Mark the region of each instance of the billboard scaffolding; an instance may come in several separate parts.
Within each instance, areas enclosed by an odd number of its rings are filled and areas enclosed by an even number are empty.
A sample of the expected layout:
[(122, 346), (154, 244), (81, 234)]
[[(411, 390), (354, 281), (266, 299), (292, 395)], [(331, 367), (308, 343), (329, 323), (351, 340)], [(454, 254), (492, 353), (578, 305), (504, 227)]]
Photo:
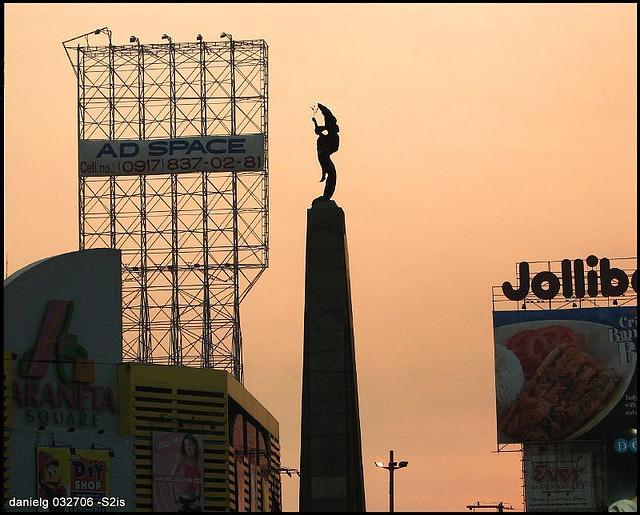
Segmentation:
[[(120, 170), (96, 175), (95, 165), (79, 166), (79, 249), (108, 247), (122, 250), (123, 360), (226, 369), (242, 382), (242, 342), (239, 307), (242, 300), (268, 266), (268, 68), (268, 48), (264, 40), (232, 40), (205, 42), (200, 35), (197, 42), (175, 43), (165, 34), (168, 44), (143, 44), (133, 35), (128, 45), (112, 45), (110, 30), (103, 28), (63, 43), (77, 78), (77, 107), (79, 148), (103, 140), (116, 160), (127, 156), (116, 151), (119, 143), (157, 141), (158, 145), (179, 146), (204, 137), (219, 136), (217, 141), (228, 142), (224, 138), (261, 136), (262, 154), (248, 166), (218, 158), (216, 165), (204, 169), (188, 159), (172, 159), (168, 152), (159, 173), (149, 173), (149, 162), (131, 157)], [(88, 38), (101, 32), (109, 36), (108, 46), (90, 46)], [(72, 44), (83, 37), (86, 46)]]

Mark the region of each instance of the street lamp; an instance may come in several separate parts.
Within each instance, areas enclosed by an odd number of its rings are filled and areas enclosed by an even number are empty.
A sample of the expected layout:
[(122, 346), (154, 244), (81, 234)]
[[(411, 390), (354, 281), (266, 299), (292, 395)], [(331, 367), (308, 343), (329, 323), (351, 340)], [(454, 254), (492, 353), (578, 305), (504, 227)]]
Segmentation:
[[(230, 62), (231, 96), (231, 122), (230, 133), (235, 136), (236, 133), (236, 97), (235, 74), (235, 54), (234, 41), (232, 35), (223, 31), (219, 38), (227, 38), (230, 43)], [(233, 183), (235, 184), (237, 174), (234, 170), (233, 175)]]
[(389, 462), (386, 466), (384, 462), (378, 461), (375, 462), (376, 467), (385, 469), (389, 470), (389, 511), (394, 513), (394, 473), (396, 469), (403, 468), (408, 466), (408, 461), (394, 462), (394, 451), (390, 449)]
[(88, 36), (93, 35), (98, 35), (103, 33), (108, 36), (109, 43), (109, 47), (113, 46), (112, 45), (112, 34), (111, 30), (107, 27), (103, 27), (91, 31), (81, 35), (71, 38), (62, 42), (63, 47), (71, 64), (77, 76), (77, 66), (71, 58), (70, 53), (71, 48), (68, 44), (72, 42), (82, 38), (86, 38), (86, 43), (88, 47), (89, 44)]

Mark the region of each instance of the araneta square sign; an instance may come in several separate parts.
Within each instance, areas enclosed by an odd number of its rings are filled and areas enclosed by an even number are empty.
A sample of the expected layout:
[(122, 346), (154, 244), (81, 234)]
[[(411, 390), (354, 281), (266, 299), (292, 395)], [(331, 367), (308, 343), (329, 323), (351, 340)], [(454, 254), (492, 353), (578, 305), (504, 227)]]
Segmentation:
[(101, 434), (117, 433), (118, 392), (118, 364), (122, 361), (121, 350), (122, 328), (121, 314), (120, 251), (109, 249), (94, 249), (65, 254), (46, 259), (13, 274), (4, 282), (4, 349), (11, 354), (11, 421), (13, 430), (89, 431)]
[(113, 386), (96, 384), (96, 364), (90, 357), (87, 348), (78, 341), (78, 336), (69, 332), (69, 326), (72, 320), (74, 305), (73, 301), (49, 300), (46, 305), (36, 341), (20, 356), (15, 369), (17, 377), (13, 381), (12, 388), (13, 408), (22, 415), (24, 423), (41, 427), (90, 428), (101, 427), (101, 416), (114, 417), (116, 413), (116, 398)]
[[(10, 424), (5, 424), (5, 443), (10, 459), (5, 461), (6, 490), (5, 500), (14, 502), (9, 511), (31, 511), (45, 504), (33, 504), (47, 501), (50, 511), (130, 511), (133, 507), (133, 443), (130, 435), (119, 432), (118, 417), (121, 407), (118, 394), (118, 373), (122, 355), (121, 255), (116, 249), (89, 249), (50, 257), (27, 266), (5, 279), (3, 304), (6, 392), (11, 394), (4, 399)], [(99, 506), (96, 501), (106, 496), (120, 503)], [(57, 506), (52, 502), (54, 497), (66, 500)], [(87, 502), (93, 498), (93, 509)]]

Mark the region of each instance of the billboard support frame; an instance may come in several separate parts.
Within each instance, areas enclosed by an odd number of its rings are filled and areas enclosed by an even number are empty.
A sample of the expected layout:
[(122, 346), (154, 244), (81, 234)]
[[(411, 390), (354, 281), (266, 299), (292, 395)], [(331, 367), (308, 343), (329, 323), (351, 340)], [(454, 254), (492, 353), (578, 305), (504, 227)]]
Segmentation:
[[(229, 169), (156, 175), (90, 177), (78, 175), (79, 249), (113, 247), (122, 250), (123, 330), (123, 360), (225, 369), (242, 383), (243, 377), (240, 303), (268, 266), (268, 48), (264, 40), (228, 40), (205, 42), (143, 44), (135, 37), (135, 44), (117, 45), (89, 46), (88, 36), (99, 31), (80, 36), (87, 38), (86, 46), (71, 47), (69, 40), (63, 44), (77, 78), (78, 140), (103, 140), (150, 139), (253, 134), (264, 134), (264, 159), (256, 169)], [(75, 63), (69, 54), (77, 52)]]

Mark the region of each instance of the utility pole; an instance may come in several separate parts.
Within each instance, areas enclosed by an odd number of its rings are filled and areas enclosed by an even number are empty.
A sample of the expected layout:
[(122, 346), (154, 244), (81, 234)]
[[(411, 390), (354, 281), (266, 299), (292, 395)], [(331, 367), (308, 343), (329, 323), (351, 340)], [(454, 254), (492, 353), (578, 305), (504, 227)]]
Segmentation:
[(487, 503), (480, 503), (480, 501), (476, 501), (478, 503), (465, 506), (472, 512), (475, 510), (480, 509), (494, 509), (499, 512), (502, 512), (506, 510), (512, 510), (514, 509), (510, 504), (499, 501), (495, 504)]
[(394, 513), (394, 475), (395, 469), (394, 464), (395, 466), (394, 459), (394, 451), (390, 449), (390, 457), (389, 461), (390, 465), (389, 469), (390, 475), (389, 489), (390, 505), (389, 511)]
[(394, 462), (394, 451), (390, 449), (389, 462), (386, 466), (383, 462), (376, 461), (375, 464), (378, 468), (383, 468), (389, 470), (389, 511), (394, 513), (394, 473), (396, 469), (405, 467), (408, 465), (408, 461)]

